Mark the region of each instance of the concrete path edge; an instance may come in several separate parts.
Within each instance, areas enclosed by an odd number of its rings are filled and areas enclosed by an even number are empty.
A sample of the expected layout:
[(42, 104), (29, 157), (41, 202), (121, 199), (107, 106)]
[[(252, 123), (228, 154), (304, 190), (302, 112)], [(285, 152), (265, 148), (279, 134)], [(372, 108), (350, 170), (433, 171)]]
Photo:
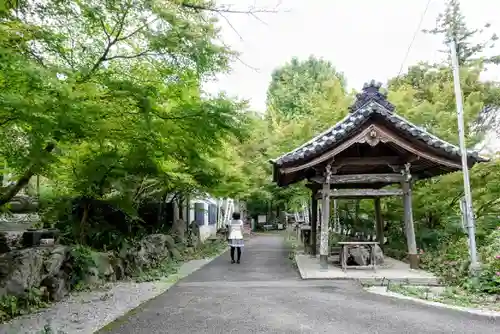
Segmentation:
[(441, 308), (446, 308), (481, 316), (497, 318), (500, 318), (500, 312), (495, 311), (464, 307), (446, 304), (438, 302), (425, 300), (414, 297), (412, 297), (390, 291), (387, 291), (386, 287), (373, 286), (365, 288), (365, 291), (376, 294), (395, 298), (413, 301), (418, 303)]
[(113, 328), (117, 322), (131, 314), (135, 313), (143, 307), (144, 305), (166, 292), (174, 286), (181, 280), (199, 270), (225, 253), (229, 248), (229, 246), (221, 251), (218, 255), (210, 258), (200, 259), (196, 259), (188, 261), (182, 264), (177, 273), (169, 276), (175, 279), (172, 283), (167, 286), (159, 293), (151, 298), (147, 299), (143, 301), (138, 305), (129, 309), (121, 315), (117, 316), (113, 319), (106, 323), (102, 325), (102, 327), (96, 330), (94, 334), (105, 333), (109, 330)]
[[(297, 270), (298, 270), (301, 279), (304, 280), (308, 280), (315, 281), (313, 280), (320, 281), (328, 280), (337, 281), (335, 280), (342, 281), (355, 281), (361, 283), (361, 281), (359, 278), (349, 277), (339, 277), (331, 278), (313, 277), (309, 277), (305, 271), (302, 266), (299, 265), (299, 260), (297, 256), (301, 254), (295, 254), (294, 256)], [(326, 270), (321, 270), (320, 268), (320, 271), (328, 271)]]

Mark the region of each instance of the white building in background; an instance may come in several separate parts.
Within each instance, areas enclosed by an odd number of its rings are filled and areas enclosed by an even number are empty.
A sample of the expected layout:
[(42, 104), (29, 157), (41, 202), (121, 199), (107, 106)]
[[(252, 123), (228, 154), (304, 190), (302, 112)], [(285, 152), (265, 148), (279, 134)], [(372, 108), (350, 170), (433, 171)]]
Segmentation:
[(209, 196), (204, 197), (191, 199), (189, 202), (189, 206), (184, 206), (186, 212), (182, 215), (190, 220), (187, 223), (194, 221), (198, 224), (200, 232), (200, 238), (202, 242), (212, 235), (215, 235), (218, 229), (217, 224), (217, 213), (214, 218), (214, 211), (216, 214), (219, 207), (219, 201)]
[(229, 198), (215, 198), (208, 195), (190, 199), (189, 206), (185, 205), (184, 206), (183, 218), (190, 220), (187, 223), (194, 221), (198, 224), (200, 232), (200, 239), (203, 241), (211, 236), (215, 236), (218, 229), (223, 228), (232, 217), (232, 212), (240, 212), (244, 221), (246, 214), (245, 203)]

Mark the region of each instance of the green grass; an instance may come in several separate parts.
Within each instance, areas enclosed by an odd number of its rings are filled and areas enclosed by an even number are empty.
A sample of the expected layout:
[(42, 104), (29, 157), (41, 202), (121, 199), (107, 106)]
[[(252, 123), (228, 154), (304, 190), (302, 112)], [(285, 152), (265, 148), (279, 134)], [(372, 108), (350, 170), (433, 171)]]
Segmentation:
[(161, 280), (172, 275), (177, 273), (179, 269), (183, 262), (178, 261), (168, 258), (159, 264), (157, 267), (146, 270), (139, 273), (137, 277), (134, 278), (134, 280), (140, 283), (143, 282), (148, 282)]
[(443, 291), (437, 292), (430, 287), (420, 286), (412, 286), (396, 284), (388, 285), (388, 290), (397, 293), (407, 296), (430, 301), (439, 302), (445, 304), (463, 307), (485, 309), (496, 311), (500, 311), (500, 300), (496, 300), (496, 298), (500, 298), (500, 296), (494, 296), (486, 294), (472, 293), (463, 289), (455, 287), (445, 287)]

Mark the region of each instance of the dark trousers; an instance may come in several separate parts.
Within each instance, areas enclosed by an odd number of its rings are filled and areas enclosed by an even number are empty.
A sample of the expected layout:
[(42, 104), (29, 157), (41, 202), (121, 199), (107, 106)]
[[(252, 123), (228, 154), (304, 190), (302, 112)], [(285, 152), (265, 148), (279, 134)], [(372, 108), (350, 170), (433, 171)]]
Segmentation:
[(240, 261), (241, 255), (241, 247), (231, 247), (230, 251), (231, 257), (231, 258), (234, 262), (235, 259), (234, 258), (235, 248), (237, 251), (237, 261)]

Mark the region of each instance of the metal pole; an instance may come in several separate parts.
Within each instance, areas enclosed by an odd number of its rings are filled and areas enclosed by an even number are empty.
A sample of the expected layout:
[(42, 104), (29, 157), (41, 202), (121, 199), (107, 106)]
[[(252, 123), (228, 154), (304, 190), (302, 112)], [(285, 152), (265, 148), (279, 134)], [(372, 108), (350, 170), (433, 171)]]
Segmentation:
[(472, 197), (469, 178), (469, 172), (467, 158), (467, 151), (465, 142), (463, 108), (463, 98), (460, 83), (458, 58), (457, 57), (455, 40), (450, 43), (450, 44), (454, 83), (454, 88), (456, 100), (457, 116), (459, 135), (459, 142), (461, 153), (463, 178), (464, 182), (465, 212), (465, 220), (467, 225), (470, 251), (470, 257), (471, 263), (470, 268), (472, 272), (476, 272), (479, 268), (479, 264), (477, 256), (475, 233), (475, 226), (472, 202)]

